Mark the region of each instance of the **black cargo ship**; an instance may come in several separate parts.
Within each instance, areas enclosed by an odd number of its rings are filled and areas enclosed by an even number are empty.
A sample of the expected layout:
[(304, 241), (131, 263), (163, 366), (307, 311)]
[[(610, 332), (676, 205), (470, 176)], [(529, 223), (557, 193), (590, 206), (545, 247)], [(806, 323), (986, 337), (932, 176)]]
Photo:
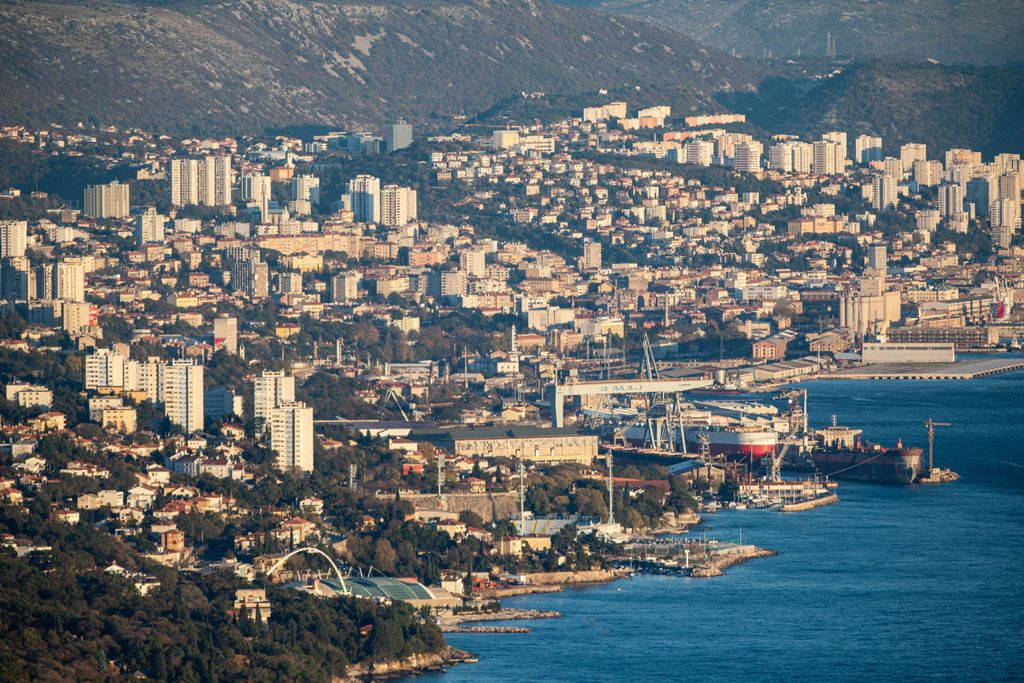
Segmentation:
[(811, 453), (815, 467), (823, 474), (833, 478), (892, 484), (912, 484), (926, 472), (923, 463), (923, 452), (921, 448), (898, 446), (894, 448), (873, 447), (869, 448), (860, 447), (831, 449), (817, 449)]

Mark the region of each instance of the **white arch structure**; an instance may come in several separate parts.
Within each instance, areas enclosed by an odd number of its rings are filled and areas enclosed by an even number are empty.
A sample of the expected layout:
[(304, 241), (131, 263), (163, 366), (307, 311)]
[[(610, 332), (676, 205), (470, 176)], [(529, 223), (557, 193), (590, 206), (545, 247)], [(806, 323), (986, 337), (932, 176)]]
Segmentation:
[(277, 561), (267, 572), (267, 576), (271, 576), (275, 572), (289, 560), (297, 554), (306, 553), (318, 554), (327, 560), (341, 584), (342, 594), (347, 595), (351, 594), (351, 591), (346, 584), (343, 576), (339, 568), (331, 557), (318, 548), (312, 547), (303, 547), (294, 550), (288, 553)]

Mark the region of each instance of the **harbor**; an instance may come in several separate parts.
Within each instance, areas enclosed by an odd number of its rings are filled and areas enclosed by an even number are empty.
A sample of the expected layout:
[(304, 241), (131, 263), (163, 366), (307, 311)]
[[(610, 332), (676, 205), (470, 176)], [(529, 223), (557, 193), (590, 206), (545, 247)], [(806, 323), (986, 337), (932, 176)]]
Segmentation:
[[(1016, 457), (1023, 421), (1019, 400), (1024, 373), (1019, 372), (964, 383), (888, 383), (821, 380), (806, 384), (810, 404), (822, 418), (835, 413), (885, 444), (910, 437), (927, 452), (927, 433), (922, 414), (933, 411), (953, 424), (936, 428), (935, 461), (960, 472), (961, 480), (950, 486), (888, 486), (844, 480), (837, 490), (841, 502), (795, 514), (723, 508), (702, 515), (702, 524), (689, 533), (740, 542), (778, 551), (778, 555), (733, 566), (724, 576), (707, 582), (676, 571), (638, 571), (632, 578), (576, 591), (518, 597), (502, 601), (511, 608), (559, 610), (562, 618), (529, 622), (534, 632), (502, 639), (487, 635), (451, 634), (451, 643), (478, 654), (481, 662), (471, 667), (457, 667), (429, 681), (457, 683), (486, 679), (509, 683), (523, 679), (521, 654), (557, 663), (545, 671), (551, 679), (612, 681), (603, 673), (642, 658), (649, 671), (674, 672), (685, 657), (689, 676), (705, 680), (765, 678), (764, 657), (735, 657), (736, 639), (722, 637), (737, 613), (751, 615), (751, 627), (741, 638), (754, 652), (786, 652), (800, 666), (788, 674), (793, 680), (855, 679), (870, 665), (878, 679), (899, 679), (908, 671), (940, 666), (948, 677), (963, 680), (1011, 678), (1023, 663), (1019, 616), (1024, 610), (1024, 595), (1017, 589), (1022, 543), (1019, 495), (1024, 488), (1024, 464)], [(825, 648), (807, 633), (832, 632), (838, 628), (858, 636), (836, 639)], [(894, 628), (917, 645), (910, 648), (890, 637)], [(587, 649), (587, 658), (564, 658), (565, 649)], [(955, 413), (939, 413), (935, 406), (960, 406)], [(1014, 654), (993, 660), (993, 649)], [(892, 405), (910, 406), (914, 411), (893, 411)], [(964, 621), (975, 624), (965, 638)], [(970, 549), (964, 554), (951, 553), (951, 548)]]

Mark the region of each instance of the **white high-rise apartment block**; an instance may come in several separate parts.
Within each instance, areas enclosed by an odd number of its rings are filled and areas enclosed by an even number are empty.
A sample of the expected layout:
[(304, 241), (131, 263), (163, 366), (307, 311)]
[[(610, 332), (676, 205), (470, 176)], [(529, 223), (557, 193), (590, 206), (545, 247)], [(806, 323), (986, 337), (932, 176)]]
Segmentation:
[(459, 253), (460, 264), (460, 268), (468, 276), (476, 278), (481, 278), (485, 277), (486, 269), (486, 252), (481, 249), (467, 249)]
[(297, 175), (292, 179), (291, 186), (292, 199), (299, 201), (307, 201), (314, 205), (320, 204), (320, 178), (310, 174)]
[(716, 147), (716, 163), (724, 165), (727, 159), (732, 159), (735, 155), (735, 146), (743, 142), (748, 142), (753, 140), (751, 135), (740, 133), (727, 133), (717, 137), (714, 142)]
[(386, 185), (381, 192), (381, 209), (380, 222), (389, 227), (399, 227), (407, 224), (417, 219), (417, 194), (414, 189), (395, 185)]
[(684, 147), (685, 157), (684, 155), (685, 163), (703, 166), (710, 166), (712, 162), (714, 154), (714, 143), (707, 140), (698, 140), (689, 142)]
[(1020, 173), (1022, 170), (1021, 155), (1016, 153), (1002, 153), (995, 156), (993, 160), (993, 165), (1002, 173), (1011, 172)]
[(275, 464), (278, 470), (285, 472), (312, 472), (314, 465), (314, 448), (313, 409), (300, 402), (286, 402), (274, 408), (270, 416), (270, 446), (276, 455)]
[(505, 130), (495, 130), (492, 135), (492, 146), (497, 149), (505, 149), (514, 147), (518, 145), (520, 141), (520, 134), (518, 130), (510, 129)]
[(181, 427), (186, 435), (203, 429), (204, 407), (204, 367), (187, 360), (175, 360), (170, 364), (160, 366), (160, 382), (165, 415), (171, 423)]
[(72, 335), (85, 332), (97, 324), (98, 311), (96, 305), (82, 302), (64, 301), (61, 306), (62, 324), (62, 329)]
[(220, 341), (225, 351), (229, 353), (236, 354), (238, 350), (238, 330), (236, 318), (222, 315), (214, 319), (214, 330), (213, 334), (215, 344)]
[(768, 169), (785, 173), (791, 173), (793, 169), (792, 166), (792, 153), (788, 142), (779, 142), (769, 147), (767, 165)]
[(269, 209), (269, 204), (272, 195), (271, 180), (270, 176), (260, 175), (246, 175), (242, 177), (240, 185), (240, 197), (243, 201), (252, 203), (258, 206), (260, 210), (260, 217), (261, 221), (267, 220)]
[(358, 298), (358, 290), (360, 281), (360, 277), (359, 273), (351, 272), (335, 275), (331, 280), (331, 301), (335, 303), (346, 303), (354, 301)]
[(0, 222), (0, 258), (17, 257), (24, 257), (27, 246), (27, 230), (28, 226), (27, 221), (19, 220), (4, 220)]
[(409, 147), (413, 141), (413, 132), (412, 125), (402, 120), (387, 124), (385, 131), (385, 145), (388, 152), (394, 152)]
[(582, 118), (586, 122), (595, 122), (605, 120), (610, 118), (619, 119), (627, 117), (627, 103), (622, 101), (610, 103), (602, 106), (584, 108)]
[(201, 205), (220, 206), (232, 204), (231, 190), (233, 182), (233, 175), (230, 156), (210, 156), (200, 159), (173, 159), (170, 163), (170, 180), (173, 206)]
[(102, 219), (107, 218), (121, 219), (126, 217), (130, 214), (129, 193), (129, 186), (115, 181), (109, 184), (87, 186), (84, 191), (84, 213), (90, 217)]
[(136, 239), (139, 246), (146, 244), (162, 244), (164, 241), (165, 229), (165, 216), (157, 213), (155, 208), (149, 207), (146, 211), (136, 217)]
[(830, 175), (844, 172), (846, 165), (845, 146), (831, 140), (821, 140), (813, 143), (812, 173), (819, 175)]
[(755, 141), (745, 141), (737, 144), (734, 149), (733, 166), (734, 170), (742, 172), (756, 173), (761, 171), (761, 158), (763, 151), (762, 143)]
[(587, 239), (584, 243), (582, 265), (584, 269), (593, 270), (600, 269), (602, 265), (602, 245), (600, 242)]
[(37, 297), (35, 286), (36, 282), (30, 261), (26, 256), (5, 258), (0, 261), (0, 298), (9, 301), (15, 301), (26, 302)]
[(232, 196), (233, 174), (230, 156), (216, 156), (204, 158), (199, 179), (199, 194), (201, 203), (213, 206), (224, 206), (232, 203)]
[(282, 372), (264, 371), (261, 376), (256, 378), (254, 384), (254, 416), (257, 421), (263, 421), (263, 430), (268, 429), (271, 416), (274, 409), (281, 405), (295, 401), (295, 379)]
[(93, 353), (85, 358), (85, 389), (95, 389), (103, 387), (119, 387), (127, 389), (125, 382), (125, 375), (126, 359), (122, 356), (109, 349), (98, 349)]
[(935, 209), (925, 209), (915, 212), (915, 226), (918, 230), (922, 230), (928, 232), (934, 232), (937, 228), (941, 218), (939, 211)]
[(953, 166), (962, 165), (970, 167), (981, 165), (982, 161), (982, 157), (981, 153), (973, 150), (958, 148), (951, 148), (945, 152), (944, 160), (946, 169), (950, 170)]
[(868, 246), (866, 252), (866, 266), (870, 269), (879, 272), (884, 276), (887, 270), (887, 249), (885, 243), (879, 243)]
[(464, 296), (467, 292), (467, 282), (466, 273), (461, 270), (452, 270), (448, 271), (443, 271), (440, 275), (440, 297), (459, 296)]
[(913, 166), (913, 177), (918, 186), (928, 187), (936, 185), (941, 181), (943, 171), (941, 162), (934, 160), (926, 160), (922, 161), (916, 161)]
[(793, 168), (793, 173), (807, 174), (811, 174), (814, 156), (813, 144), (799, 141), (792, 142)]
[(1018, 172), (1007, 172), (1000, 175), (998, 181), (998, 198), (1020, 202), (1021, 198), (1021, 174)]
[(810, 172), (813, 160), (813, 146), (809, 143), (798, 141), (785, 141), (769, 147), (768, 167), (772, 170), (788, 173), (796, 173), (801, 174)]
[(173, 206), (199, 205), (198, 190), (199, 161), (195, 159), (171, 159), (169, 166), (169, 178), (171, 189), (171, 202)]
[(54, 286), (53, 291), (56, 299), (71, 302), (85, 302), (85, 265), (77, 260), (68, 259), (57, 264), (53, 270)]
[(822, 140), (833, 142), (839, 145), (842, 149), (842, 155), (845, 160), (848, 148), (848, 142), (847, 133), (842, 131), (831, 131), (823, 134), (822, 136)]
[(1019, 232), (1022, 224), (1021, 213), (1021, 202), (1009, 199), (997, 199), (991, 202), (989, 209), (989, 215), (992, 227), (992, 239), (997, 246), (1003, 248), (1009, 247), (1014, 235)]
[(281, 295), (294, 294), (301, 294), (303, 285), (302, 274), (298, 272), (283, 272), (276, 275), (277, 284), (277, 294)]
[(909, 143), (901, 146), (900, 153), (900, 158), (904, 172), (910, 172), (913, 168), (915, 162), (927, 160), (927, 148), (926, 144), (920, 143)]
[(961, 186), (955, 183), (947, 183), (939, 186), (938, 191), (938, 196), (939, 212), (943, 218), (948, 218), (963, 212), (964, 202), (964, 192)]
[(873, 207), (878, 211), (886, 211), (894, 208), (897, 202), (898, 194), (898, 181), (896, 177), (886, 173), (887, 174), (878, 175), (873, 178), (873, 192), (872, 199)]
[(893, 157), (886, 157), (883, 161), (883, 173), (895, 177), (893, 178), (901, 179), (903, 172), (903, 166), (900, 159)]
[(355, 221), (369, 223), (379, 223), (381, 219), (380, 182), (378, 178), (368, 175), (359, 175), (348, 182), (348, 192)]
[(882, 159), (882, 138), (877, 136), (861, 135), (855, 139), (855, 159), (857, 163), (865, 165), (873, 161)]

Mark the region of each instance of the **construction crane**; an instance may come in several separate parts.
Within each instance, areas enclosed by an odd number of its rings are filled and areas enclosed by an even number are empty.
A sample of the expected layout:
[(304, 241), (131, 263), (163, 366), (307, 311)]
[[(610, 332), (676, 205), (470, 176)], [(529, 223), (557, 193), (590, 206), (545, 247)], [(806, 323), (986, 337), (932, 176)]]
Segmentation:
[(934, 427), (939, 426), (951, 426), (951, 423), (945, 422), (935, 422), (930, 416), (923, 424), (928, 428), (929, 462), (929, 478), (933, 470), (933, 456), (934, 434)]

